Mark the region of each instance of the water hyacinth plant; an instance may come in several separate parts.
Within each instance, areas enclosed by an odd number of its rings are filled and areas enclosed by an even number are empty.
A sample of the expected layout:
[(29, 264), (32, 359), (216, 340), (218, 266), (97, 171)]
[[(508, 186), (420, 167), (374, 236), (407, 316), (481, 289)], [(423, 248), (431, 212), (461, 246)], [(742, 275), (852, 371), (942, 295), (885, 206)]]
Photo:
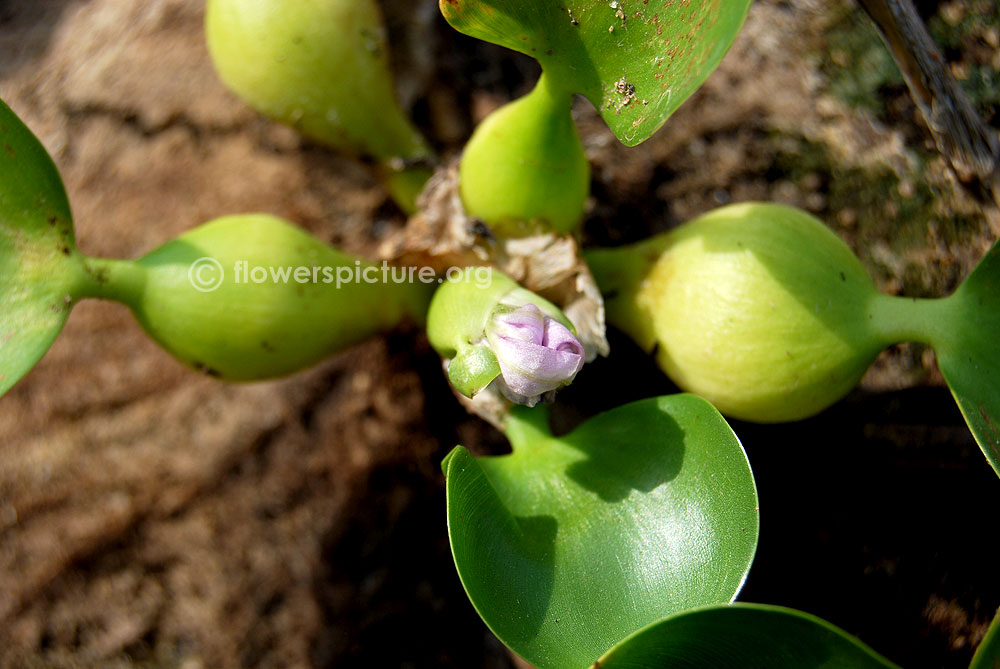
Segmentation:
[[(721, 207), (657, 236), (617, 248), (579, 248), (593, 174), (571, 111), (575, 95), (587, 98), (621, 144), (633, 146), (651, 137), (717, 67), (750, 10), (749, 0), (650, 3), (643, 0), (440, 0), (441, 15), (457, 30), (537, 59), (542, 71), (531, 92), (488, 115), (473, 132), (462, 154), (433, 174), (434, 152), (396, 101), (379, 5), (373, 0), (207, 0), (204, 32), (219, 79), (250, 106), (321, 144), (370, 162), (392, 200), (410, 217), (401, 235), (427, 236), (428, 220), (447, 220), (433, 242), (384, 259), (350, 256), (271, 214), (220, 215), (135, 260), (95, 258), (78, 252), (69, 202), (55, 165), (38, 140), (6, 104), (0, 102), (0, 395), (11, 389), (49, 349), (75, 303), (89, 296), (127, 304), (148, 335), (184, 365), (225, 381), (251, 381), (289, 375), (407, 322), (422, 328), (460, 402), (488, 409), (511, 447), (504, 455), (456, 445), (441, 463), (446, 501), (443, 523), (460, 583), (481, 620), (507, 648), (534, 666), (544, 668), (896, 666), (849, 633), (805, 611), (736, 601), (748, 577), (761, 538), (758, 487), (746, 452), (725, 417), (764, 423), (801, 420), (825, 410), (853, 389), (882, 349), (904, 340), (929, 344), (975, 440), (1000, 476), (1000, 246), (995, 246), (950, 297), (921, 301), (881, 294), (855, 254), (821, 221), (798, 208), (754, 201)], [(625, 402), (566, 428), (550, 412), (595, 357), (594, 330), (603, 338), (605, 318), (651, 356), (684, 392)], [(972, 663), (978, 669), (1000, 663), (996, 620)], [(621, 388), (627, 387), (632, 369), (620, 369)]]

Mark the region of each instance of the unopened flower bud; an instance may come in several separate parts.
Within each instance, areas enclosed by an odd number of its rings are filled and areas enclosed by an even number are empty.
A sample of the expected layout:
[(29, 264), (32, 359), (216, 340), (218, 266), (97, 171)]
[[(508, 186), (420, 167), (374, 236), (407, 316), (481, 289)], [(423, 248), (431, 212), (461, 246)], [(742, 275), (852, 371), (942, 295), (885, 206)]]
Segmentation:
[(532, 406), (546, 394), (572, 382), (585, 360), (584, 347), (577, 339), (566, 316), (553, 304), (520, 286), (504, 274), (493, 270), (488, 284), (476, 284), (466, 281), (448, 281), (437, 290), (428, 313), (428, 333), (432, 346), (445, 358), (449, 379), (457, 391), (471, 398), (492, 383), (506, 397), (516, 403)]
[(501, 303), (486, 330), (487, 340), (498, 361), (501, 375), (496, 381), (501, 392), (509, 399), (521, 404), (533, 405), (544, 394), (570, 383), (584, 363), (584, 349), (569, 329), (551, 317), (544, 315), (536, 305), (530, 303), (507, 312)]

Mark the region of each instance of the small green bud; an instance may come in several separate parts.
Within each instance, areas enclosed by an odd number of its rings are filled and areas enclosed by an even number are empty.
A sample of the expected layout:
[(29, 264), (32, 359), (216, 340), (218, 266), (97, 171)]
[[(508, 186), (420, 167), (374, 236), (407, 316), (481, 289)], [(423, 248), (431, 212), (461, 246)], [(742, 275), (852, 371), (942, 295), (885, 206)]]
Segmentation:
[(375, 0), (208, 0), (206, 11), (206, 33), (209, 50), (217, 71), (226, 85), (263, 114), (291, 125), (310, 138), (347, 152), (370, 155), (387, 165), (394, 159), (427, 158), (432, 153), (403, 113), (396, 100), (388, 64), (388, 51), (380, 13)]
[(858, 382), (879, 351), (889, 342), (869, 326), (869, 306), (880, 295), (853, 252), (820, 221), (802, 211), (787, 206), (754, 203), (727, 206), (700, 217), (668, 233), (629, 247), (591, 252), (586, 258), (607, 298), (608, 321), (630, 335), (646, 350), (655, 350), (660, 367), (681, 387), (706, 398), (731, 417), (760, 422), (794, 421), (815, 414), (844, 395)]
[(450, 362), (448, 369), (448, 377), (454, 388), (467, 397), (473, 397), (495, 379), (502, 372), (495, 354), (486, 345), (471, 345), (459, 349), (455, 356)]
[(522, 229), (538, 226), (565, 233), (575, 230), (582, 218), (589, 190), (590, 172), (589, 165), (571, 114), (572, 94), (552, 88), (544, 72), (534, 90), (526, 96), (503, 106), (480, 123), (464, 150), (459, 167), (459, 191), (465, 210), (469, 215), (483, 220), (506, 234), (515, 235)]
[[(330, 247), (292, 225), (266, 214), (227, 216), (205, 224), (164, 245), (135, 262), (87, 260), (99, 283), (88, 294), (116, 298), (129, 305), (146, 332), (179, 360), (203, 372), (229, 380), (253, 380), (286, 375), (305, 368), (376, 333), (396, 327), (406, 316), (420, 320), (430, 295), (431, 285), (394, 279), (393, 273)], [(399, 278), (407, 273), (397, 268)]]

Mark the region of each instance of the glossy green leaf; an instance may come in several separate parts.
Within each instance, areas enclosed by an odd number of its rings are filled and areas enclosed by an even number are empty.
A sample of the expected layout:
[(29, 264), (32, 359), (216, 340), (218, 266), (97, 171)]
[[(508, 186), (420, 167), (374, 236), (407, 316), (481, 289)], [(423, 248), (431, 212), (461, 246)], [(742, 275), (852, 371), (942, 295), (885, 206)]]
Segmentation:
[(0, 244), (0, 396), (10, 389), (45, 353), (63, 326), (74, 298), (73, 288), (79, 267), (75, 248), (71, 214), (64, 187), (54, 164), (42, 145), (6, 104), (0, 101)]
[(513, 454), (479, 459), (458, 446), (445, 461), (449, 534), (457, 569), (472, 603), (494, 633), (512, 649), (537, 667), (587, 667), (624, 637), (671, 613), (706, 604), (730, 602), (740, 589), (752, 560), (758, 536), (757, 498), (752, 473), (739, 442), (720, 414), (705, 401), (689, 394), (641, 400), (598, 415), (563, 437), (551, 437), (544, 408), (514, 410), (507, 428)]
[(745, 0), (440, 0), (441, 11), (450, 24), (463, 33), (536, 57), (557, 88), (587, 96), (619, 139), (629, 147), (645, 140), (701, 85), (722, 59), (743, 24), (750, 2)]
[(1000, 244), (996, 244), (989, 252), (956, 292), (944, 301), (952, 311), (943, 328), (932, 340), (941, 370), (972, 433), (995, 471), (1000, 475), (1000, 347), (997, 342), (1000, 335)]
[(731, 669), (882, 669), (896, 666), (841, 629), (817, 617), (788, 608), (755, 604), (736, 604), (708, 607), (682, 612), (650, 625), (619, 644), (600, 659), (599, 669), (658, 669), (662, 667)]
[(970, 669), (1000, 669), (1000, 611), (999, 609), (985, 636), (980, 643), (970, 664)]

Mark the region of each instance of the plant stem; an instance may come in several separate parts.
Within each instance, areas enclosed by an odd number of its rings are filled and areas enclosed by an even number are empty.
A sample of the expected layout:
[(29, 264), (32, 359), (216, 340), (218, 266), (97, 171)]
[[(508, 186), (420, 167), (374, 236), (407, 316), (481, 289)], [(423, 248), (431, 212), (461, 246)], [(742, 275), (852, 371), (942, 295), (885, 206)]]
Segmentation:
[(83, 270), (76, 286), (76, 297), (90, 297), (114, 300), (132, 307), (139, 300), (144, 290), (146, 281), (146, 270), (136, 262), (127, 260), (87, 257), (81, 259)]
[(507, 436), (515, 453), (526, 452), (536, 443), (553, 438), (549, 426), (549, 411), (546, 405), (538, 405), (533, 408), (522, 406), (515, 406), (511, 409), (505, 430)]
[(377, 171), (380, 180), (393, 200), (405, 214), (412, 215), (418, 212), (417, 199), (433, 172), (430, 168), (423, 165), (407, 165), (401, 168), (393, 166), (391, 161), (380, 164)]
[(436, 284), (427, 284), (420, 282), (401, 285), (402, 302), (406, 311), (416, 324), (422, 327), (426, 327), (429, 306), (437, 286)]
[(607, 297), (612, 297), (616, 294), (623, 291), (634, 290), (639, 282), (649, 269), (649, 263), (643, 263), (640, 258), (636, 258), (633, 246), (622, 246), (624, 247), (588, 249), (583, 251), (584, 258), (601, 292)]
[(960, 327), (960, 323), (956, 320), (954, 296), (935, 299), (907, 298), (878, 293), (872, 296), (869, 302), (867, 313), (870, 328), (874, 336), (886, 346), (906, 341), (920, 342), (935, 347), (941, 346), (950, 339), (955, 328)]

